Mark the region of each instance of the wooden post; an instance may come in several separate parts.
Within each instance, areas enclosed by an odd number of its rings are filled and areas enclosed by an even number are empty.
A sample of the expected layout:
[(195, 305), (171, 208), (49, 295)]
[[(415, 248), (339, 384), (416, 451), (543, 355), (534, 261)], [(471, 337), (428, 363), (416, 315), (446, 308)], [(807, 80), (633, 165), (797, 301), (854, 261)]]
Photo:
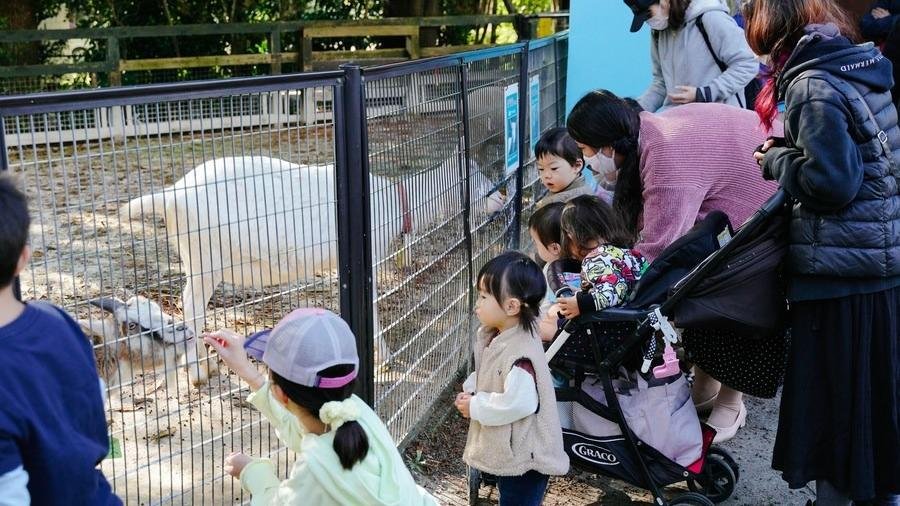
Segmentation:
[(312, 70), (312, 38), (307, 36), (306, 30), (300, 30), (298, 35), (300, 43), (300, 51), (298, 65), (304, 72)]
[(270, 51), (271, 59), (270, 74), (274, 75), (282, 72), (281, 40), (280, 31), (274, 29), (270, 36)]
[(420, 35), (417, 29), (415, 34), (408, 35), (405, 40), (406, 40), (406, 49), (410, 59), (416, 59), (420, 58)]
[(119, 44), (119, 39), (114, 36), (107, 37), (107, 62), (109, 69), (109, 86), (121, 86), (122, 80)]

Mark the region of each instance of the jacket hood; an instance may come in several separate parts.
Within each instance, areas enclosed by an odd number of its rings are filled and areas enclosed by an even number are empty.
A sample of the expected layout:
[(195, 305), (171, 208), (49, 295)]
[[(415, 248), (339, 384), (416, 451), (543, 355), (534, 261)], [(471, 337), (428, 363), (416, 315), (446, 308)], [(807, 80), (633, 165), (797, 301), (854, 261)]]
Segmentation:
[(685, 22), (687, 22), (695, 19), (702, 14), (712, 11), (722, 11), (729, 14), (729, 8), (720, 0), (692, 0), (689, 5), (685, 13)]
[(840, 34), (836, 26), (830, 23), (825, 25), (811, 25), (806, 28), (806, 33), (798, 43), (785, 65), (785, 69), (778, 79), (778, 98), (783, 98), (791, 82), (804, 71), (812, 69), (824, 70), (846, 81), (858, 83), (876, 92), (887, 92), (893, 84), (893, 79), (891, 63), (870, 43), (855, 45), (848, 39)]

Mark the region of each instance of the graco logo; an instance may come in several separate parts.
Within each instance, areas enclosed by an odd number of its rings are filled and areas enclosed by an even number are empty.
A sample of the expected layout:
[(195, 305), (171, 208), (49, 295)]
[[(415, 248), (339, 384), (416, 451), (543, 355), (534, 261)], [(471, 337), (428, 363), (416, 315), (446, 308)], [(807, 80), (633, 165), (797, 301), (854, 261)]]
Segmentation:
[(602, 465), (611, 466), (619, 465), (619, 461), (616, 455), (605, 448), (585, 443), (577, 443), (572, 445), (571, 450), (576, 454), (591, 462)]

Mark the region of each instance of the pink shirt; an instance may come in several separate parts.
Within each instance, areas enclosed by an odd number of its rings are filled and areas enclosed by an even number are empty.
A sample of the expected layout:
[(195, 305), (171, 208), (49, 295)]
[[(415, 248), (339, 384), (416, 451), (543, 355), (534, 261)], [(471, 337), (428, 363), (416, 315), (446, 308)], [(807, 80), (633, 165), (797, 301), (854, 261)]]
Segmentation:
[(713, 210), (725, 212), (735, 229), (753, 214), (777, 190), (777, 183), (763, 180), (760, 168), (753, 157), (753, 151), (770, 135), (783, 136), (782, 126), (778, 123), (771, 134), (764, 131), (755, 112), (721, 104), (694, 103), (670, 109), (660, 114), (640, 113), (640, 168), (643, 186), (643, 208), (641, 238), (635, 247), (651, 261), (665, 248)]

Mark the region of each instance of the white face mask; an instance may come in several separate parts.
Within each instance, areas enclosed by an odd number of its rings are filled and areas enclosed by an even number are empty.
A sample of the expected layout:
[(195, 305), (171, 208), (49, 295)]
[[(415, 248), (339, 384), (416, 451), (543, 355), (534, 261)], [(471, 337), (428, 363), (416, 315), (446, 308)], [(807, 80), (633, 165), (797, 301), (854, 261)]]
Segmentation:
[(667, 16), (652, 17), (647, 20), (647, 24), (651, 29), (659, 31), (666, 30), (668, 27), (668, 16)]
[(598, 175), (601, 182), (611, 182), (615, 181), (617, 168), (615, 164), (614, 158), (604, 155), (599, 149), (594, 155), (585, 159), (585, 163), (589, 165), (594, 173)]

